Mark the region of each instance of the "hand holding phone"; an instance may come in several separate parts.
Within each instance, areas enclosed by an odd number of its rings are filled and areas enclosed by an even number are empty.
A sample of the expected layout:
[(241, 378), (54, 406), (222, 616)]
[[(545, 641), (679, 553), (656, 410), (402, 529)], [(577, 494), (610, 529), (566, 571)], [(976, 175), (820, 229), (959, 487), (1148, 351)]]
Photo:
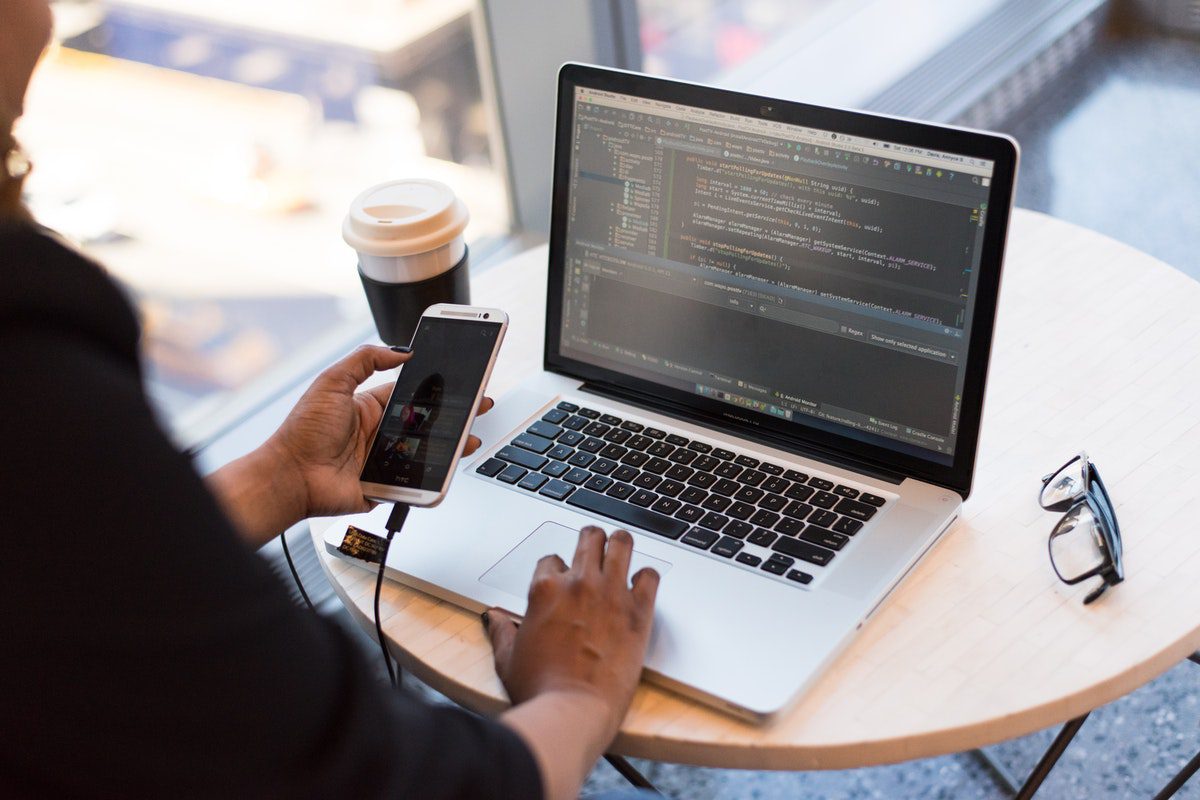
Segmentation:
[(370, 448), (360, 478), (364, 496), (374, 500), (427, 507), (436, 505), (444, 498), (480, 404), (508, 324), (508, 316), (499, 309), (442, 304), (429, 307), (422, 316), (412, 342), (413, 355), (401, 369)]

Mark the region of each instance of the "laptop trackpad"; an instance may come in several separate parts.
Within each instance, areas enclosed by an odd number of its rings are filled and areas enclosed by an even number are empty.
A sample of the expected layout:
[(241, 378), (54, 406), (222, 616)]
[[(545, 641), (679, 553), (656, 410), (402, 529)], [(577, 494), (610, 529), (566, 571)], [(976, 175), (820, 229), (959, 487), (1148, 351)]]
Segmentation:
[[(530, 583), (537, 563), (542, 557), (551, 554), (558, 554), (567, 565), (571, 564), (576, 548), (579, 535), (578, 531), (553, 522), (546, 522), (536, 529), (478, 579), (483, 583), (521, 598), (527, 597)], [(668, 562), (644, 554), (634, 549), (629, 572), (631, 576), (644, 567), (652, 567), (663, 577), (673, 566)]]

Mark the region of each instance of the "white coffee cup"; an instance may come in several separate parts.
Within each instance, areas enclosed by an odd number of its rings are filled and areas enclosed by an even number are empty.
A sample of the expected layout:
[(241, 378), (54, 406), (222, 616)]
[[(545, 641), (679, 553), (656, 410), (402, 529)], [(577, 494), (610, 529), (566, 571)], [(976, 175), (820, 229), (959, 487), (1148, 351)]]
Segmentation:
[(468, 210), (450, 188), (441, 182), (425, 179), (403, 179), (379, 184), (364, 191), (355, 198), (343, 223), (343, 239), (358, 253), (360, 270), (367, 278), (384, 283), (412, 283), (426, 280), (451, 269), (463, 259), (466, 249), (463, 233), (469, 219)]

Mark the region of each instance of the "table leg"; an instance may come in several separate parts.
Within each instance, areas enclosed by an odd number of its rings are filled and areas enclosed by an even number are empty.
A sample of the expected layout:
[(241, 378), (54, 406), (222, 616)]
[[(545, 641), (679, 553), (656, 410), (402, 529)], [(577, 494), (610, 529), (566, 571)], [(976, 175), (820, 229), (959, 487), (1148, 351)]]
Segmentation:
[(1019, 790), (1018, 782), (1005, 765), (996, 759), (983, 748), (977, 748), (970, 753), (989, 773), (994, 783), (1009, 797), (1014, 796)]
[[(1174, 795), (1200, 768), (1200, 751), (1193, 757), (1168, 783), (1155, 797), (1154, 800), (1166, 800)], [(1188, 660), (1200, 665), (1200, 652), (1188, 655)]]
[(646, 778), (625, 758), (615, 754), (605, 754), (605, 760), (616, 769), (619, 774), (635, 787), (648, 790), (661, 795), (657, 788)]
[(1081, 727), (1089, 715), (1090, 711), (1065, 724), (1015, 796), (1014, 800), (1030, 800), (1035, 794)]

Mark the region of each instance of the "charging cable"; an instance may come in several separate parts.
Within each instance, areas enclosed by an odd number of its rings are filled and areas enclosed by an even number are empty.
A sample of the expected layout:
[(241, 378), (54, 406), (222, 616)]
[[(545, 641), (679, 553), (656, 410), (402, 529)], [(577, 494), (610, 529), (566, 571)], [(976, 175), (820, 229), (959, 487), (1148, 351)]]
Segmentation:
[(310, 611), (316, 612), (315, 607), (305, 589), (291, 555), (286, 537), (287, 533), (286, 531), (279, 536), (285, 558), (295, 583), (299, 592)]
[(380, 559), (374, 595), (374, 613), (377, 638), (392, 686), (397, 689), (399, 682), (398, 676), (399, 665), (394, 666), (389, 652), (387, 648), (382, 627), (380, 613), (380, 600), (388, 552), (395, 533), (402, 529), (407, 517), (410, 506), (403, 504), (394, 504), (386, 525), (387, 536)]

